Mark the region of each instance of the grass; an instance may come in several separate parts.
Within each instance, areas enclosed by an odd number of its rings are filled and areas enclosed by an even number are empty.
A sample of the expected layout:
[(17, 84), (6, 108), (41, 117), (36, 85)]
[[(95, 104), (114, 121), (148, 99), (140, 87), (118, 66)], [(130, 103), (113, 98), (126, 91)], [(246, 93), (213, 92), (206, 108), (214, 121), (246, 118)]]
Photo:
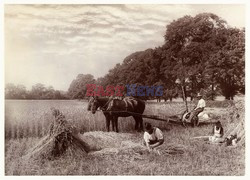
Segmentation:
[[(245, 145), (240, 145), (235, 148), (209, 144), (202, 140), (190, 140), (191, 137), (207, 135), (211, 134), (212, 125), (203, 126), (192, 128), (185, 128), (147, 119), (145, 121), (150, 122), (154, 125), (160, 127), (164, 133), (165, 141), (162, 147), (163, 149), (175, 145), (180, 145), (185, 147), (185, 154), (171, 155), (165, 154), (161, 156), (144, 153), (140, 154), (134, 149), (124, 143), (140, 145), (143, 133), (134, 132), (134, 120), (131, 118), (119, 118), (119, 127), (122, 133), (105, 132), (105, 119), (101, 112), (94, 115), (86, 111), (86, 103), (79, 101), (15, 101), (6, 101), (5, 112), (5, 133), (5, 174), (8, 175), (227, 175), (245, 175)], [(62, 157), (52, 161), (29, 161), (22, 158), (31, 147), (35, 146), (46, 132), (52, 117), (50, 113), (50, 107), (55, 107), (61, 110), (65, 115), (74, 124), (78, 127), (83, 139), (92, 143), (104, 152), (104, 150), (109, 150), (114, 153), (97, 155), (91, 154), (81, 159), (73, 157), (68, 154)], [(175, 115), (185, 109), (183, 103), (165, 103), (159, 104), (155, 103), (151, 103), (146, 106), (145, 114), (163, 115)], [(236, 122), (232, 122), (230, 112), (232, 107), (223, 108), (223, 103), (217, 104), (212, 104), (206, 111), (213, 114), (214, 117), (220, 119), (226, 131)]]

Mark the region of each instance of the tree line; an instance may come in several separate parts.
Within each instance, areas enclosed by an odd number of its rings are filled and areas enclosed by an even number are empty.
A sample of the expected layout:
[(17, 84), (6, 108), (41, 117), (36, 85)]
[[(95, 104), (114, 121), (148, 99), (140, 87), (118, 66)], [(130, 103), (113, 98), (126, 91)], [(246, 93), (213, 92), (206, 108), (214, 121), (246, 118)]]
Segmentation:
[[(111, 68), (105, 76), (95, 79), (93, 75), (89, 74), (79, 74), (71, 83), (68, 90), (66, 98), (75, 99), (81, 99), (86, 97), (86, 84), (97, 84), (105, 87), (109, 85), (124, 85), (131, 84), (153, 86), (163, 86), (164, 92), (161, 98), (167, 100), (171, 100), (177, 97), (191, 97), (191, 99), (199, 92), (203, 94), (206, 98), (214, 100), (217, 95), (223, 95), (227, 99), (233, 99), (237, 93), (245, 94), (245, 29), (232, 28), (222, 19), (216, 15), (211, 13), (202, 13), (193, 17), (188, 15), (173, 21), (167, 25), (164, 37), (164, 44), (161, 46), (140, 51), (131, 54), (124, 58), (122, 62), (115, 65), (115, 67)], [(33, 94), (43, 97), (50, 96), (45, 91), (39, 95), (35, 93), (36, 89)], [(146, 99), (157, 97), (144, 97)]]
[(58, 90), (53, 90), (55, 89), (51, 86), (46, 87), (46, 86), (40, 83), (34, 85), (30, 91), (28, 91), (24, 85), (15, 85), (10, 83), (5, 86), (5, 98), (8, 99), (68, 99), (68, 97), (66, 93)]
[(164, 37), (165, 41), (162, 46), (133, 53), (126, 57), (122, 63), (117, 63), (105, 76), (95, 80), (93, 76), (89, 74), (85, 75), (81, 74), (72, 82), (69, 88), (69, 98), (84, 98), (86, 91), (86, 84), (91, 83), (95, 83), (103, 86), (112, 85), (121, 85), (132, 84), (153, 86), (160, 85), (164, 87), (164, 93), (162, 98), (171, 100), (178, 96), (183, 98), (183, 92), (186, 97), (191, 97), (191, 99), (199, 92), (203, 93), (207, 98), (213, 100), (218, 95), (223, 95), (227, 99), (232, 99), (238, 93), (245, 94), (245, 29), (232, 28), (222, 19), (216, 15), (211, 13), (201, 13), (194, 17), (190, 16), (185, 16), (174, 21), (167, 25)]

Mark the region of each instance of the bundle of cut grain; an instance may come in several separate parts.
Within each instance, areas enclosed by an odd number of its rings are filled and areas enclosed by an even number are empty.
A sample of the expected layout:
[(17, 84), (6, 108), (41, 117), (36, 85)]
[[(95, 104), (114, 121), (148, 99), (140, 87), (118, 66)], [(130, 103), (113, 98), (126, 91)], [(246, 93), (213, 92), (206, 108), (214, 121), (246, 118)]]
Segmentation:
[(48, 159), (53, 159), (56, 157), (58, 157), (67, 152), (71, 155), (76, 156), (82, 156), (89, 152), (89, 145), (86, 143), (79, 137), (75, 127), (69, 123), (68, 122), (65, 118), (65, 117), (58, 109), (52, 108), (52, 113), (54, 117), (53, 121), (50, 126), (49, 132), (48, 133), (36, 146), (31, 149), (30, 149), (25, 157), (28, 158), (39, 159), (37, 158)]
[[(224, 136), (230, 141), (231, 140), (236, 139), (236, 143), (242, 145), (246, 144), (245, 143), (245, 128), (244, 124), (245, 120), (245, 105), (244, 101), (237, 101), (234, 106), (233, 106), (228, 110), (230, 113), (230, 117), (229, 115), (230, 121), (227, 126), (226, 125), (227, 130)], [(230, 142), (227, 143), (230, 144)], [(232, 138), (233, 137), (235, 138)]]

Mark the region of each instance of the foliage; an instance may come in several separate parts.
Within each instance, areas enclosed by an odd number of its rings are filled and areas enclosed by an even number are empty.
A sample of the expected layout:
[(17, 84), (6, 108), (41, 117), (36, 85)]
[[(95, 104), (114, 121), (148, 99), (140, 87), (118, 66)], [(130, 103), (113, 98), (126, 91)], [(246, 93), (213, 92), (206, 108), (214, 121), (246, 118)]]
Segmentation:
[[(124, 86), (133, 84), (147, 86), (163, 86), (164, 92), (161, 98), (170, 101), (174, 98), (179, 96), (184, 98), (183, 91), (185, 96), (193, 98), (197, 93), (203, 91), (205, 96), (213, 101), (216, 96), (222, 94), (227, 99), (232, 99), (238, 93), (245, 93), (245, 29), (239, 29), (230, 27), (225, 21), (216, 15), (211, 13), (202, 13), (195, 16), (185, 16), (175, 20), (166, 26), (166, 31), (164, 37), (165, 42), (162, 46), (135, 52), (125, 57), (122, 62), (115, 65), (105, 76), (101, 77), (96, 80), (91, 74), (79, 74), (71, 83), (68, 90), (67, 95), (70, 99), (84, 99), (86, 94), (87, 84), (97, 84), (103, 86), (104, 90), (109, 85), (120, 85)], [(27, 91), (25, 87), (21, 85), (16, 86), (12, 84), (7, 84), (5, 90), (5, 95), (7, 99), (61, 99), (66, 97), (60, 91), (56, 91), (51, 87), (46, 87), (42, 84), (37, 84), (33, 86), (31, 92)], [(146, 99), (158, 98), (160, 97), (143, 97)]]
[(17, 85), (17, 86), (13, 84), (6, 84), (5, 91), (5, 98), (8, 99), (64, 99), (68, 98), (66, 97), (64, 92), (58, 90), (54, 90), (54, 89), (52, 86), (46, 87), (43, 84), (39, 83), (33, 86), (32, 87), (31, 91), (26, 90), (26, 87), (23, 85)]
[[(98, 80), (104, 86), (111, 84), (139, 84), (152, 86), (153, 85), (162, 85), (165, 91), (163, 99), (167, 100), (177, 96), (182, 96), (182, 86), (186, 96), (190, 96), (192, 100), (194, 95), (204, 89), (210, 89), (204, 95), (210, 99), (214, 100), (216, 95), (222, 94), (228, 99), (232, 99), (238, 92), (245, 93), (245, 74), (244, 69), (245, 55), (245, 34), (244, 29), (231, 28), (225, 21), (216, 15), (211, 13), (202, 13), (195, 16), (185, 16), (174, 21), (166, 26), (165, 41), (164, 45), (153, 49), (149, 49), (133, 53), (125, 58), (122, 64), (118, 64), (103, 77)], [(178, 79), (179, 84), (176, 83)]]
[(28, 96), (27, 93), (26, 87), (22, 85), (18, 85), (16, 86), (13, 84), (7, 84), (5, 88), (5, 98), (10, 99), (24, 99)]
[(244, 74), (245, 54), (245, 39), (244, 41), (245, 34), (244, 30), (241, 30), (233, 28), (229, 28), (225, 33), (227, 34), (226, 38), (225, 45), (215, 53), (211, 55), (207, 66), (208, 70), (212, 71), (214, 77), (216, 81), (219, 85), (222, 92), (226, 99), (231, 99), (239, 92), (244, 93), (245, 85), (244, 78), (245, 72)]
[(93, 75), (88, 74), (84, 75), (85, 74), (80, 74), (76, 77), (77, 78), (72, 81), (68, 90), (68, 96), (72, 99), (80, 99), (84, 98), (84, 97), (86, 93), (87, 89), (86, 85), (89, 84), (95, 84), (96, 81), (95, 80), (93, 76)]

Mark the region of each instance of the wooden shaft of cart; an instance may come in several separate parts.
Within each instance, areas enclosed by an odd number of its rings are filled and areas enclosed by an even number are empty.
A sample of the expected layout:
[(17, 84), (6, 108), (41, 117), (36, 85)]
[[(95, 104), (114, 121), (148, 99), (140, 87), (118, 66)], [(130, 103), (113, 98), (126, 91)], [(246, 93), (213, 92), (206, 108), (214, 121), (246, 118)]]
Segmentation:
[(163, 115), (164, 118), (158, 117), (160, 116), (149, 115), (145, 115), (137, 113), (126, 111), (102, 111), (105, 112), (120, 113), (128, 113), (134, 116), (139, 116), (145, 118), (152, 119), (160, 121), (163, 121), (169, 123), (178, 124), (182, 125), (182, 122), (180, 121), (175, 120), (172, 118), (168, 116), (165, 116)]

